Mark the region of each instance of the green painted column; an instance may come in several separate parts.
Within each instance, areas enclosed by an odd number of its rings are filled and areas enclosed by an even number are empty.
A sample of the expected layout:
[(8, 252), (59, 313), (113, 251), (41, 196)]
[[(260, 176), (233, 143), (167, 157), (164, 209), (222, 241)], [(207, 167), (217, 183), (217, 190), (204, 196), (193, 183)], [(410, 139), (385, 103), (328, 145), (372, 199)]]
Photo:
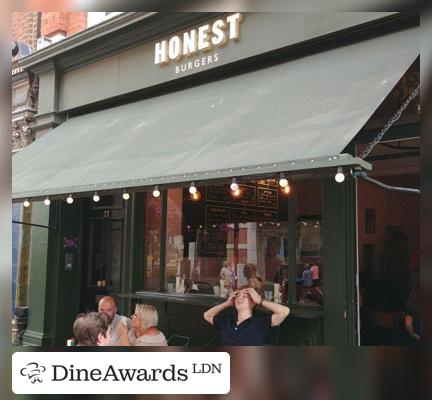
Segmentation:
[(323, 238), (324, 272), (323, 276), (325, 293), (324, 300), (324, 339), (326, 345), (350, 346), (357, 345), (357, 303), (356, 274), (357, 269), (356, 228), (356, 181), (350, 176), (346, 176), (344, 183), (338, 183), (332, 178), (326, 178), (323, 182)]
[[(48, 256), (49, 228), (33, 227), (31, 228), (29, 267), (28, 308), (29, 306), (28, 325), (23, 337), (23, 344), (39, 346), (52, 343), (52, 338), (49, 326), (49, 311), (45, 308), (46, 304), (48, 269)], [(32, 205), (32, 224), (49, 225), (50, 221), (49, 215), (51, 207), (47, 207), (41, 202), (34, 202)]]

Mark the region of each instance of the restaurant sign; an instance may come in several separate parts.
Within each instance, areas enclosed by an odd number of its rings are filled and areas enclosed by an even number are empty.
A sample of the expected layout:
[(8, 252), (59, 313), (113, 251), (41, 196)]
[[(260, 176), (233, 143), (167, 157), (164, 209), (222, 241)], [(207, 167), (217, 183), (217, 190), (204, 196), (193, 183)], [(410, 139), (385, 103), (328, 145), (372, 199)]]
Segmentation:
[(180, 35), (174, 35), (170, 39), (157, 42), (154, 49), (154, 61), (155, 65), (163, 66), (175, 61), (175, 74), (197, 69), (205, 65), (217, 63), (220, 59), (219, 52), (209, 53), (215, 48), (221, 48), (227, 44), (231, 40), (237, 41), (240, 36), (240, 24), (243, 19), (243, 15), (239, 13), (229, 15), (223, 19), (218, 19), (211, 24), (206, 24), (194, 29), (187, 31)]

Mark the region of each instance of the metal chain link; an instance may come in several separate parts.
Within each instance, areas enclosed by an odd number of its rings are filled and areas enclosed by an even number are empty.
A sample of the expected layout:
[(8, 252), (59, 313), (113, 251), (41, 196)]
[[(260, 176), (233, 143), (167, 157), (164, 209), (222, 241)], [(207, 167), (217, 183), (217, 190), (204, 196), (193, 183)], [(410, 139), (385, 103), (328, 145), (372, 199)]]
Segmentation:
[(403, 112), (407, 107), (412, 100), (418, 95), (420, 88), (420, 84), (416, 88), (393, 116), (382, 129), (373, 141), (369, 144), (359, 158), (363, 159), (370, 153), (377, 143), (379, 143), (382, 138), (387, 131), (401, 116)]

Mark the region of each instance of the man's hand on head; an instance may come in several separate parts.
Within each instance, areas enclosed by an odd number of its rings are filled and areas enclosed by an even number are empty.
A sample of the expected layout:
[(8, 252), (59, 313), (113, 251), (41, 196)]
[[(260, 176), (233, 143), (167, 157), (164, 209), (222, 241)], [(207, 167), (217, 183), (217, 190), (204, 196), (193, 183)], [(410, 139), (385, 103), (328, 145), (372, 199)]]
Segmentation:
[(247, 288), (246, 291), (250, 296), (252, 300), (255, 304), (261, 304), (262, 299), (260, 295), (258, 294), (254, 288)]

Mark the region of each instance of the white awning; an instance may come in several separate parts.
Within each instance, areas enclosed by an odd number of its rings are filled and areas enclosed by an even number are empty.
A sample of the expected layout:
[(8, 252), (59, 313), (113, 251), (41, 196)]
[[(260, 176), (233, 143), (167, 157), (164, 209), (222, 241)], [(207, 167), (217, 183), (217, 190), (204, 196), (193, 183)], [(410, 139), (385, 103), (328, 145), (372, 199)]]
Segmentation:
[(363, 126), (419, 54), (418, 29), (409, 29), (287, 62), (256, 71), (160, 96), (76, 117), (67, 121), (14, 156), (12, 190), (15, 199), (168, 183), (282, 171), (359, 164), (361, 160), (339, 154)]

